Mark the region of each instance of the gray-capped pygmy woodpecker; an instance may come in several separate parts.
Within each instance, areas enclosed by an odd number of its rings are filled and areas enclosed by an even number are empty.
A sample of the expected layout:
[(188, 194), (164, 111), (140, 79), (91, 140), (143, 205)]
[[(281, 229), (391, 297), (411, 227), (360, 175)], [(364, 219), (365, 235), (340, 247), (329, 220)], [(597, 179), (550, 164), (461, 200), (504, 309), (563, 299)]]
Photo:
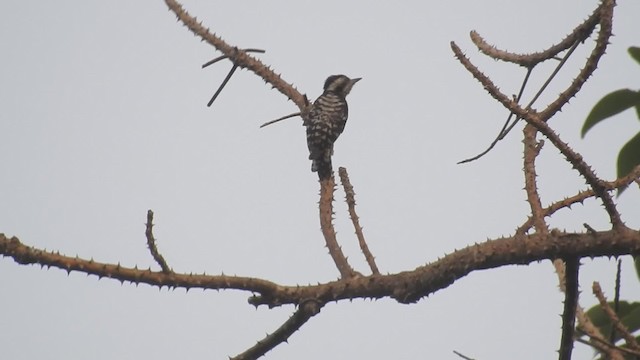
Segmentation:
[(310, 153), (309, 158), (312, 162), (311, 170), (318, 173), (319, 179), (322, 180), (329, 178), (332, 173), (332, 164), (331, 157), (333, 154), (333, 145), (345, 127), (348, 116), (348, 107), (346, 98), (355, 83), (362, 79), (360, 78), (351, 79), (344, 75), (332, 75), (327, 78), (324, 85), (324, 91), (322, 95), (317, 98), (310, 109), (308, 117), (305, 122), (308, 148)]

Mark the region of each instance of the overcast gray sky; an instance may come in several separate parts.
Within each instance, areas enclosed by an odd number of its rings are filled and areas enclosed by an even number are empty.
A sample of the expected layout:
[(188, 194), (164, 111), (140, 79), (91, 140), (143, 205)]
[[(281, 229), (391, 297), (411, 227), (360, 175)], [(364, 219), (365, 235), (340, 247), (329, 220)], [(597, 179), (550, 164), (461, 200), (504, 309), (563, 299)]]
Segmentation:
[[(338, 274), (324, 247), (317, 216), (318, 184), (307, 159), (304, 130), (298, 118), (259, 130), (261, 123), (297, 111), (294, 105), (251, 73), (239, 70), (211, 109), (205, 105), (231, 66), (224, 62), (202, 71), (200, 65), (220, 54), (187, 31), (161, 1), (109, 2), (55, 1), (4, 3), (0, 34), (0, 162), (0, 232), (18, 236), (25, 244), (100, 261), (157, 268), (146, 248), (143, 226), (147, 209), (155, 210), (157, 245), (175, 271), (255, 276), (286, 284), (308, 284), (336, 279)], [(409, 270), (469, 244), (512, 233), (529, 214), (523, 187), (520, 127), (482, 160), (464, 166), (455, 163), (484, 149), (508, 115), (454, 59), (448, 44), (453, 40), (508, 94), (515, 93), (524, 70), (483, 58), (467, 38), (472, 28), (503, 49), (522, 52), (538, 51), (558, 41), (591, 13), (597, 1), (464, 1), (379, 2), (187, 1), (185, 8), (233, 45), (267, 49), (260, 58), (312, 99), (319, 95), (326, 76), (339, 73), (362, 78), (349, 96), (350, 120), (335, 149), (334, 165), (347, 167), (356, 190), (359, 214), (370, 246), (383, 273)], [(246, 303), (249, 293), (169, 290), (96, 279), (82, 274), (18, 265), (9, 259), (0, 259), (1, 297), (0, 348), (5, 359), (176, 359), (222, 359), (246, 349), (282, 323), (294, 309), (255, 309)], [(547, 261), (526, 267), (511, 267), (475, 273), (410, 307), (390, 300), (329, 304), (286, 344), (267, 355), (269, 359), (332, 358), (456, 359), (453, 349), (478, 359), (555, 359), (559, 341), (562, 300), (551, 264)], [(614, 178), (616, 151), (640, 128), (631, 111), (620, 116), (616, 122), (594, 128), (584, 141), (579, 138), (580, 125), (595, 101), (614, 89), (639, 86), (640, 70), (625, 52), (629, 46), (640, 46), (639, 1), (621, 0), (616, 10), (613, 42), (594, 77), (551, 124), (606, 179)], [(538, 165), (544, 204), (586, 187), (548, 142)], [(551, 226), (580, 232), (585, 221), (598, 230), (608, 228), (607, 216), (595, 200), (558, 214)], [(591, 281), (599, 280), (608, 296), (613, 294), (614, 260), (583, 261), (581, 302), (586, 308), (596, 303), (590, 294)], [(338, 191), (335, 222), (341, 244), (356, 268), (367, 271)], [(640, 228), (639, 190), (631, 189), (618, 200), (626, 224)], [(592, 42), (578, 52), (544, 99), (551, 99), (574, 76)], [(640, 289), (629, 260), (625, 260), (622, 298), (639, 299)], [(590, 358), (592, 350), (577, 344), (576, 358)], [(532, 85), (540, 84), (546, 75), (539, 70)]]

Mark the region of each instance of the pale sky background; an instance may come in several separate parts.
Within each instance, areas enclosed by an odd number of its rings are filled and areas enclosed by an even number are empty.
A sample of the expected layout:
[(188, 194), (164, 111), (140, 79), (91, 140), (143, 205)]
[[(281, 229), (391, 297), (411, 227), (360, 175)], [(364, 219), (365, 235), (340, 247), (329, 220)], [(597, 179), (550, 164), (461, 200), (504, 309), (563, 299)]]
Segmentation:
[[(297, 111), (294, 105), (251, 73), (239, 70), (211, 109), (205, 105), (230, 68), (228, 61), (201, 71), (200, 65), (220, 54), (187, 31), (161, 1), (18, 1), (4, 4), (0, 33), (0, 162), (0, 232), (17, 236), (26, 244), (104, 262), (158, 269), (145, 246), (144, 225), (147, 208), (155, 210), (158, 247), (174, 271), (234, 274), (259, 277), (290, 285), (334, 281), (338, 274), (324, 246), (317, 215), (318, 184), (307, 157), (304, 129), (297, 118), (260, 130), (261, 123)], [(349, 96), (350, 120), (336, 147), (335, 166), (347, 166), (357, 194), (358, 211), (370, 246), (383, 273), (412, 269), (465, 246), (511, 233), (529, 214), (523, 189), (521, 126), (484, 159), (464, 166), (455, 163), (484, 149), (508, 115), (454, 59), (448, 43), (453, 40), (508, 94), (515, 93), (525, 70), (481, 56), (467, 37), (472, 28), (503, 49), (524, 52), (538, 51), (560, 40), (595, 8), (597, 1), (465, 1), (380, 2), (187, 1), (185, 8), (233, 45), (267, 49), (260, 58), (313, 100), (320, 94), (326, 76), (339, 73), (362, 78)], [(294, 310), (291, 306), (271, 310), (247, 305), (249, 293), (158, 289), (34, 266), (21, 266), (6, 258), (0, 260), (1, 296), (0, 351), (2, 359), (221, 359), (238, 354), (278, 327)], [(453, 349), (477, 359), (556, 359), (563, 298), (549, 260), (538, 264), (477, 272), (408, 307), (390, 300), (331, 303), (289, 340), (268, 355), (267, 359), (456, 359)], [(594, 128), (584, 141), (578, 131), (591, 106), (607, 92), (640, 84), (640, 67), (625, 53), (628, 46), (640, 46), (640, 1), (622, 0), (616, 10), (613, 42), (594, 77), (551, 124), (606, 179), (614, 178), (616, 152), (640, 127), (632, 112), (624, 113), (612, 123)], [(548, 141), (538, 165), (544, 204), (575, 193), (586, 186)], [(551, 225), (580, 232), (585, 221), (597, 229), (608, 229), (607, 215), (595, 200), (556, 215)], [(607, 295), (613, 296), (614, 259), (583, 260), (581, 304), (592, 306), (591, 281), (601, 281)], [(356, 269), (366, 272), (340, 192), (336, 192), (336, 224), (340, 242)], [(621, 213), (629, 226), (640, 228), (639, 190), (631, 189), (619, 199)], [(588, 42), (573, 58), (544, 99), (554, 97), (576, 73), (592, 43)], [(623, 299), (639, 300), (640, 287), (628, 258), (624, 259)], [(591, 349), (577, 344), (575, 359), (591, 359)], [(532, 85), (541, 83), (547, 73), (537, 71)]]

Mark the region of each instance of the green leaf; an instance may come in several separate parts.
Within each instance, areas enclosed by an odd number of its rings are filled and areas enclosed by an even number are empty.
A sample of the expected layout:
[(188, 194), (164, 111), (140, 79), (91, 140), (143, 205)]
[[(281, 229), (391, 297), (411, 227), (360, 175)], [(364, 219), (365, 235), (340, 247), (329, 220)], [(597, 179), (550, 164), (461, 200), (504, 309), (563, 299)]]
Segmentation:
[[(617, 176), (620, 177), (625, 176), (631, 172), (637, 165), (640, 165), (640, 131), (630, 140), (622, 147), (618, 155), (617, 166)], [(626, 189), (621, 187), (618, 192), (618, 196)]]
[(640, 47), (630, 47), (629, 46), (628, 51), (631, 57), (639, 63), (640, 63)]
[(629, 331), (630, 333), (634, 333), (636, 330), (640, 329), (640, 308), (636, 308), (627, 314), (619, 317), (621, 321)]
[[(589, 309), (586, 314), (597, 327), (600, 328), (608, 327), (611, 325), (610, 320), (604, 313), (599, 304)], [(640, 303), (636, 302), (632, 303), (625, 301), (620, 301), (618, 315), (620, 319), (632, 313), (636, 309), (640, 310)], [(614, 305), (613, 302), (609, 302), (609, 305), (613, 308)]]
[(585, 122), (581, 131), (581, 136), (584, 137), (587, 132), (596, 124), (603, 120), (619, 113), (632, 107), (636, 107), (640, 106), (640, 92), (627, 89), (620, 89), (604, 96), (593, 108), (585, 121)]

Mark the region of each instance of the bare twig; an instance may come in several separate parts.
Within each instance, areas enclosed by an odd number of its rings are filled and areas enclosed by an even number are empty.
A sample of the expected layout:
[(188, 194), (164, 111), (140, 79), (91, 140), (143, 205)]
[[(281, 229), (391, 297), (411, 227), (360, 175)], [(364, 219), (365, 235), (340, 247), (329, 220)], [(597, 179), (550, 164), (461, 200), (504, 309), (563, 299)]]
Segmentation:
[(465, 360), (475, 360), (475, 359), (468, 357), (459, 352), (454, 350), (453, 353)]
[(340, 166), (339, 170), (339, 174), (346, 196), (346, 200), (348, 207), (350, 216), (352, 220), (361, 250), (373, 274), (380, 274), (377, 266), (375, 262), (375, 258), (370, 251), (364, 237), (362, 229), (359, 223), (359, 218), (355, 210), (355, 193), (351, 184), (346, 168)]
[(269, 121), (261, 125), (260, 128), (266, 127), (267, 126), (278, 122), (284, 120), (298, 116), (302, 116), (301, 112), (297, 112), (279, 118), (274, 120)]
[[(511, 112), (508, 117), (499, 133), (486, 150), (475, 156), (458, 162), (457, 164), (461, 164), (471, 162), (476, 160), (480, 158), (490, 152), (495, 146), (498, 142), (505, 138), (507, 134), (511, 131), (519, 119), (517, 118), (511, 122), (514, 114)], [(519, 102), (523, 94), (524, 90), (532, 72), (532, 68), (528, 68), (515, 101)]]
[(229, 55), (223, 55), (216, 58), (202, 65), (202, 68), (209, 66), (223, 59), (229, 58), (232, 61), (233, 65), (229, 72), (215, 93), (207, 104), (209, 108), (217, 98), (230, 79), (237, 69), (238, 67), (235, 62), (234, 58), (237, 57), (237, 53), (241, 51), (244, 52), (252, 52), (263, 53), (266, 51), (259, 49), (240, 49), (234, 48), (233, 53), (233, 58)]
[(271, 334), (268, 335), (263, 339), (257, 342), (257, 344), (238, 355), (229, 359), (234, 360), (251, 360), (259, 358), (280, 344), (286, 342), (293, 333), (298, 330), (312, 317), (319, 313), (324, 304), (318, 302), (313, 300), (308, 300), (303, 302), (290, 318)]
[(238, 66), (234, 64), (225, 78), (221, 84), (207, 104), (209, 108), (219, 95), (230, 79), (236, 70), (237, 70)]
[(152, 256), (161, 268), (163, 272), (168, 274), (173, 272), (166, 262), (163, 256), (159, 252), (156, 245), (156, 241), (152, 232), (153, 226), (153, 218), (154, 214), (152, 210), (148, 210), (147, 215), (146, 229), (145, 232), (148, 247)]
[[(600, 306), (603, 311), (611, 321), (613, 325), (615, 330), (624, 338), (630, 348), (637, 351), (640, 350), (640, 347), (638, 343), (635, 338), (622, 323), (615, 312), (609, 305), (606, 298), (603, 293), (599, 283), (595, 281), (592, 286), (592, 290), (599, 302)], [(615, 341), (611, 341), (612, 343)]]
[(578, 285), (579, 263), (579, 259), (575, 258), (569, 258), (564, 261), (565, 265), (565, 295), (564, 308), (562, 316), (563, 321), (562, 328), (561, 342), (559, 352), (559, 360), (570, 360), (573, 348), (576, 313), (578, 305), (579, 286)]
[(341, 278), (345, 279), (350, 278), (357, 274), (349, 264), (340, 247), (337, 241), (336, 234), (332, 221), (333, 221), (333, 205), (335, 186), (334, 176), (330, 175), (327, 179), (320, 180), (320, 202), (319, 204), (321, 229), (329, 252), (341, 275)]

